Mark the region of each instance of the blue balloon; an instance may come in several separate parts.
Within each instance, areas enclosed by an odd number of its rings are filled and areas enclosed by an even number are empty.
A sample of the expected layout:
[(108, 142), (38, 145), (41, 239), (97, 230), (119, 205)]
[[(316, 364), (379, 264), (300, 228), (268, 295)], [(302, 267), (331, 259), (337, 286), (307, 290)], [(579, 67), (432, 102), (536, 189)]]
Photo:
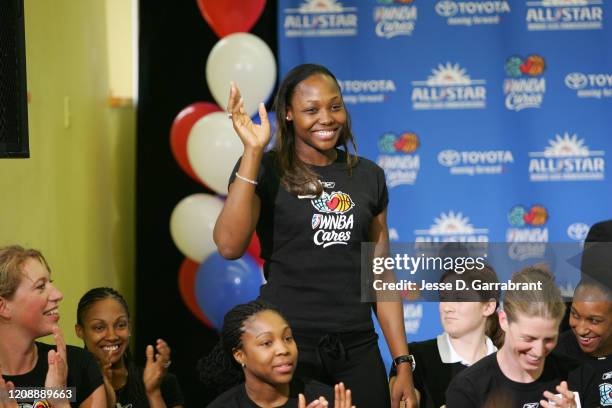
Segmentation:
[(224, 315), (234, 306), (254, 300), (259, 295), (260, 287), (264, 282), (260, 268), (251, 255), (247, 254), (237, 260), (227, 260), (216, 251), (211, 255), (199, 266), (196, 276), (195, 286), (197, 303), (201, 310), (208, 318), (214, 327), (218, 329), (222, 328)]
[[(274, 111), (271, 111), (267, 112), (271, 130), (271, 137), (269, 142), (265, 149), (265, 151), (269, 151), (270, 150), (274, 147), (275, 139), (275, 135), (277, 126), (276, 119), (276, 114)], [(259, 115), (257, 112), (252, 118), (253, 123), (256, 124), (260, 124), (260, 120)]]

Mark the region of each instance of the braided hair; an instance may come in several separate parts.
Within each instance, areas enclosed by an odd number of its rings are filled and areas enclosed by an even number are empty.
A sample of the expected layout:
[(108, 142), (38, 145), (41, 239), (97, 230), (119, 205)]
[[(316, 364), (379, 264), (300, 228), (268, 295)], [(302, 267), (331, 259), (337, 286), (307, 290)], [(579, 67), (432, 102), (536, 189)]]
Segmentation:
[[(97, 287), (86, 292), (79, 301), (77, 308), (77, 324), (84, 328), (84, 317), (88, 310), (97, 302), (107, 299), (112, 299), (118, 302), (123, 308), (127, 316), (129, 322), (130, 317), (128, 305), (124, 297), (119, 292), (112, 288), (108, 287)], [(125, 366), (128, 372), (126, 385), (121, 389), (121, 395), (125, 394), (128, 401), (137, 401), (146, 400), (146, 393), (143, 382), (141, 381), (142, 375), (142, 371), (138, 369), (133, 360), (128, 346), (122, 357)]]
[(245, 382), (244, 374), (240, 366), (233, 356), (234, 350), (242, 348), (242, 335), (245, 330), (244, 326), (245, 322), (261, 312), (270, 310), (282, 315), (278, 309), (272, 305), (262, 300), (257, 300), (244, 304), (237, 305), (233, 308), (225, 315), (219, 341), (210, 353), (199, 361), (197, 367), (200, 374), (200, 379), (208, 389), (212, 390), (219, 394), (236, 385)]

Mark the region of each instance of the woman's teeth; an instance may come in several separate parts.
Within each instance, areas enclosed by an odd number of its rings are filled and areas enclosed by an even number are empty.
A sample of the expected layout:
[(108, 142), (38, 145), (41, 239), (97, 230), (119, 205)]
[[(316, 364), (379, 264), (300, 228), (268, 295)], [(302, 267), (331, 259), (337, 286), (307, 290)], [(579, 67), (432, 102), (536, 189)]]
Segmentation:
[(117, 351), (116, 350), (120, 347), (117, 345), (113, 345), (111, 346), (106, 346), (102, 347), (103, 350), (107, 352)]

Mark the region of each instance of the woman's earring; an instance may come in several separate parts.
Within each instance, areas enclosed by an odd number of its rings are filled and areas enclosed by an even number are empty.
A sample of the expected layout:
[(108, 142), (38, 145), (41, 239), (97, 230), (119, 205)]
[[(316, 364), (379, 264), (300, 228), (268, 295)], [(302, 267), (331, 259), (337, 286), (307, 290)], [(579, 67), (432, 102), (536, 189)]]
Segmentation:
[(246, 364), (245, 363), (241, 363), (242, 368), (246, 368)]
[(289, 116), (287, 114), (286, 119), (288, 121), (290, 121), (291, 120)]

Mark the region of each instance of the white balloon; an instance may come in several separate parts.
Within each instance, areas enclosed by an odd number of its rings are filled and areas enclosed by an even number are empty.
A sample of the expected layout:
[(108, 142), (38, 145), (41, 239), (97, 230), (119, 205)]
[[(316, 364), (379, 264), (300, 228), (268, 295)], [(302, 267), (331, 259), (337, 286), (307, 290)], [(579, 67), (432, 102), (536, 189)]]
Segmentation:
[(173, 241), (179, 250), (187, 257), (196, 262), (200, 263), (217, 249), (213, 239), (213, 231), (216, 220), (223, 206), (223, 201), (214, 196), (207, 194), (193, 194), (182, 199), (175, 207), (171, 215), (170, 222), (170, 230)]
[(226, 108), (228, 100), (230, 87), (230, 81), (234, 81), (239, 88), (244, 99), (245, 111), (252, 117), (257, 111), (259, 102), (266, 102), (272, 93), (276, 78), (276, 62), (273, 54), (267, 44), (258, 37), (249, 33), (235, 33), (225, 37), (218, 41), (209, 54), (206, 66), (206, 78), (208, 86), (214, 98), (219, 106)]
[(187, 153), (188, 159), (194, 171), (203, 182), (217, 193), (227, 195), (229, 177), (236, 162), (243, 152), (243, 145), (239, 137), (233, 129), (231, 120), (229, 120), (226, 113), (220, 112), (214, 112), (205, 116), (196, 122), (189, 133), (187, 141)]

